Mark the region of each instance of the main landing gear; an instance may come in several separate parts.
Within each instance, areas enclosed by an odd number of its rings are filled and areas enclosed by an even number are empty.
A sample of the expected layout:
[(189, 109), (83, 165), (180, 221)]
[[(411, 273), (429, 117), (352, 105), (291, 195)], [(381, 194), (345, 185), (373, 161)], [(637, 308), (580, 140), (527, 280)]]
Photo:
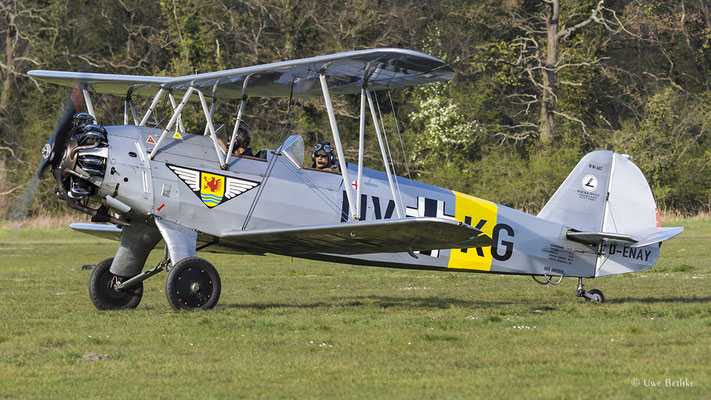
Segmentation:
[(585, 291), (583, 286), (582, 279), (584, 278), (578, 278), (578, 287), (575, 294), (579, 297), (582, 297), (586, 299), (586, 301), (594, 301), (600, 303), (604, 303), (604, 297), (603, 292), (597, 289), (593, 289), (589, 291)]
[(170, 259), (166, 257), (162, 262), (152, 269), (130, 278), (120, 277), (111, 273), (110, 268), (114, 258), (107, 259), (98, 264), (93, 270), (89, 280), (89, 293), (93, 304), (100, 310), (119, 310), (136, 308), (141, 300), (143, 292), (143, 281), (165, 269), (169, 271), (165, 285), (166, 298), (174, 310), (212, 309), (217, 303), (221, 292), (221, 282), (218, 272), (212, 264), (202, 258), (196, 257), (185, 258), (169, 268)]
[(102, 310), (119, 310), (136, 308), (141, 300), (143, 292), (143, 286), (142, 282), (128, 288), (122, 289), (117, 288), (126, 279), (113, 274), (109, 270), (112, 264), (113, 258), (109, 258), (101, 262), (94, 267), (90, 276), (89, 283), (89, 292), (91, 300), (97, 309)]
[(214, 307), (219, 299), (221, 291), (221, 283), (219, 275), (214, 266), (204, 259), (197, 257), (190, 257), (182, 260), (177, 263), (170, 269), (165, 285), (165, 292), (170, 305), (176, 310), (190, 310), (198, 308), (206, 310)]

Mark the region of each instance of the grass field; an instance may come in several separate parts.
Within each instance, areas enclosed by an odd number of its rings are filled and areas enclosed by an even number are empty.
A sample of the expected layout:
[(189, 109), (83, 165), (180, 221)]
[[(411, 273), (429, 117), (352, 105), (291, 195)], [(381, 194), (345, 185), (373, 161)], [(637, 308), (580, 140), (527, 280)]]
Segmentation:
[[(117, 244), (58, 228), (21, 230), (0, 229), (0, 399), (31, 398), (330, 398), (678, 398), (711, 398), (711, 219), (664, 222), (687, 227), (683, 235), (663, 244), (661, 260), (649, 272), (587, 280), (585, 289), (600, 288), (607, 298), (604, 304), (588, 303), (574, 296), (576, 279), (565, 279), (560, 286), (539, 286), (529, 277), (382, 269), (307, 261), (276, 256), (233, 256), (204, 254), (221, 272), (223, 287), (219, 305), (211, 312), (173, 312), (163, 295), (164, 273), (145, 282), (144, 299), (136, 311), (98, 312), (87, 295), (88, 272), (80, 267), (113, 256)], [(154, 252), (150, 264), (157, 263), (160, 255)]]

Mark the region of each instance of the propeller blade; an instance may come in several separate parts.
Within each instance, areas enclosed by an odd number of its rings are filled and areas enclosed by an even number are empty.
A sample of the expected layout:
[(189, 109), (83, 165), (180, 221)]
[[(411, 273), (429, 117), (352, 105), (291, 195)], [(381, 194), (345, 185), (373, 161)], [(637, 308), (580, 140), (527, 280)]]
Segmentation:
[(78, 85), (73, 87), (69, 95), (64, 103), (63, 111), (55, 126), (54, 130), (49, 140), (42, 150), (42, 154), (43, 158), (37, 171), (37, 175), (41, 178), (42, 175), (51, 163), (58, 161), (58, 158), (62, 156), (63, 149), (72, 125), (72, 119), (73, 115), (81, 110), (84, 105), (84, 100), (82, 92)]
[(37, 169), (31, 178), (22, 194), (10, 208), (7, 214), (7, 219), (17, 225), (18, 229), (23, 224), (34, 198), (36, 190), (43, 173), (56, 161), (62, 157), (65, 144), (72, 126), (72, 118), (75, 113), (80, 111), (84, 105), (84, 100), (82, 90), (77, 84), (72, 89), (64, 103), (62, 113), (59, 118), (52, 134), (49, 140), (42, 150), (42, 159)]

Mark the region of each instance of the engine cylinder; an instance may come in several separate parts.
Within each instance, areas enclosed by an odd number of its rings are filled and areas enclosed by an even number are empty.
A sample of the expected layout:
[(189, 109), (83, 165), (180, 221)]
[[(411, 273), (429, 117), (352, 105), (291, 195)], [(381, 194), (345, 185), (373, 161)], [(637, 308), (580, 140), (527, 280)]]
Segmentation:
[(77, 113), (73, 119), (73, 124), (64, 150), (63, 157), (58, 166), (61, 174), (63, 189), (70, 198), (80, 200), (92, 195), (96, 192), (97, 187), (106, 172), (108, 142), (107, 133), (104, 127), (94, 123), (94, 118), (86, 113)]

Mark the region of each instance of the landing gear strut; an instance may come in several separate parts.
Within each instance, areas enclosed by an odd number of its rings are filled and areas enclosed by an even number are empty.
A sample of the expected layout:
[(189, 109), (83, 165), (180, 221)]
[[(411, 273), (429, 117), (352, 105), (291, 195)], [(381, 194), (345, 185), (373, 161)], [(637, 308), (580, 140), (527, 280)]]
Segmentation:
[(597, 289), (593, 289), (587, 292), (583, 287), (582, 278), (579, 278), (578, 282), (578, 286), (575, 294), (579, 297), (583, 297), (587, 301), (594, 301), (600, 303), (604, 303), (604, 297), (603, 292)]

